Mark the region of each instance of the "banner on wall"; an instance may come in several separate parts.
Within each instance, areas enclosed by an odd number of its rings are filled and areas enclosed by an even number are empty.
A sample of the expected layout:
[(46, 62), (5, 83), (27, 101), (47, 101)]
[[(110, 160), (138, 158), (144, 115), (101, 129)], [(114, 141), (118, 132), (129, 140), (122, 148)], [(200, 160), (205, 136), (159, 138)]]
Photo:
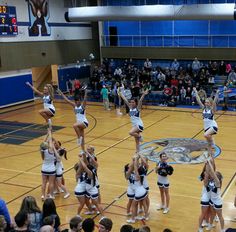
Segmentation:
[(27, 0), (28, 4), (29, 18), (30, 19), (29, 36), (50, 36), (51, 32), (51, 30), (48, 24), (49, 16), (49, 0)]

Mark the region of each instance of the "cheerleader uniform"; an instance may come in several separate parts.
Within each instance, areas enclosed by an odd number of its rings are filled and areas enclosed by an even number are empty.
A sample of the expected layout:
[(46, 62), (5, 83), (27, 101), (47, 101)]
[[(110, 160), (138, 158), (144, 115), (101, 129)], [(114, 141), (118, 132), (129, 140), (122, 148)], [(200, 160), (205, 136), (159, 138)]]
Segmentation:
[(135, 180), (135, 174), (132, 172), (129, 177), (128, 180), (127, 196), (129, 199), (133, 200), (135, 196), (135, 188), (134, 184)]
[[(96, 182), (96, 186), (99, 190), (100, 186), (97, 173), (97, 169), (94, 167), (96, 170), (96, 178), (95, 176)], [(93, 160), (97, 161), (97, 159), (95, 155), (96, 154), (89, 154), (95, 159)], [(90, 157), (88, 156), (86, 156), (86, 157), (88, 161), (88, 163), (92, 165), (90, 161)]]
[(76, 121), (79, 123), (83, 123), (87, 128), (88, 126), (88, 121), (85, 114), (85, 109), (83, 105), (78, 106), (80, 107), (76, 106), (75, 107), (74, 109), (76, 117)]
[(201, 203), (202, 207), (208, 207), (210, 204), (210, 192), (208, 191), (206, 186), (203, 186), (202, 190), (201, 199)]
[(216, 134), (218, 130), (218, 126), (214, 118), (214, 115), (211, 109), (204, 108), (203, 111), (202, 115), (203, 115), (204, 126), (204, 130), (205, 132), (211, 128), (213, 129), (215, 134)]
[(93, 199), (97, 199), (99, 197), (99, 193), (98, 189), (96, 185), (96, 178), (97, 174), (96, 173), (96, 169), (94, 168), (92, 168), (91, 172), (93, 173), (94, 179), (93, 178), (91, 179), (88, 175), (87, 173), (85, 183), (87, 184), (85, 185), (86, 189), (86, 197)]
[(87, 174), (86, 172), (82, 172), (79, 178), (78, 179), (77, 184), (75, 188), (74, 193), (76, 197), (81, 197), (86, 195), (86, 182), (85, 182)]
[(48, 149), (47, 149), (43, 151), (40, 151), (44, 154), (44, 158), (41, 171), (42, 174), (47, 176), (51, 176), (56, 175), (55, 158), (54, 153), (50, 153)]
[[(158, 173), (158, 178), (157, 185), (162, 188), (169, 188), (169, 181), (167, 175), (165, 176), (163, 176)], [(158, 168), (165, 168), (169, 165), (167, 163), (163, 162), (159, 162), (158, 164)]]
[(148, 193), (146, 189), (144, 188), (143, 183), (143, 178), (142, 173), (139, 173), (140, 177), (140, 180), (137, 180), (136, 178), (136, 174), (135, 176), (134, 185), (133, 183), (134, 187), (134, 191), (135, 193), (134, 200), (137, 201), (143, 200), (147, 195)]
[(221, 196), (221, 190), (218, 186), (217, 188), (214, 181), (209, 181), (208, 186), (206, 188), (207, 190), (210, 194), (210, 204), (215, 210), (220, 209), (222, 209), (222, 204), (223, 204)]
[(141, 175), (143, 178), (143, 185), (146, 190), (149, 191), (149, 185), (147, 179), (147, 175), (148, 169), (143, 165), (139, 167), (143, 168), (141, 169), (143, 170)]
[(63, 170), (64, 170), (62, 161), (61, 160), (57, 160), (56, 163), (56, 176), (57, 178), (61, 178), (63, 175)]
[(55, 108), (53, 104), (53, 102), (50, 96), (48, 94), (47, 96), (43, 96), (44, 109), (48, 109), (52, 114), (54, 117), (55, 113)]
[(133, 127), (137, 127), (138, 128), (141, 133), (144, 129), (143, 123), (140, 117), (140, 113), (141, 114), (139, 110), (137, 108), (131, 109), (131, 107), (129, 113), (131, 121)]

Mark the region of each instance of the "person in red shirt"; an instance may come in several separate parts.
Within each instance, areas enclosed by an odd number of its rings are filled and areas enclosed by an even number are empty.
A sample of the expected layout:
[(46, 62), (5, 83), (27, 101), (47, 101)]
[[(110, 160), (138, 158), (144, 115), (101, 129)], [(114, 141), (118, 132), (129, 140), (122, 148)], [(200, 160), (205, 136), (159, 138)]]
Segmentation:
[(81, 84), (79, 80), (75, 79), (74, 82), (74, 87), (75, 91), (74, 93), (75, 97), (77, 95), (79, 95), (81, 86)]

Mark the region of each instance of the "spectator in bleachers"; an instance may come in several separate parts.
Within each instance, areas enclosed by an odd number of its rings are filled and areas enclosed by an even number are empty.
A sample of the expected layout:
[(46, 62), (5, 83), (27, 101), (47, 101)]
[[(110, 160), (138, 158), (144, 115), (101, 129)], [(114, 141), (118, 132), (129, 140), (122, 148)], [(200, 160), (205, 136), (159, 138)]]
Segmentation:
[(229, 75), (230, 71), (231, 73), (232, 68), (230, 63), (227, 63), (226, 66), (226, 75)]
[(224, 61), (221, 61), (219, 67), (218, 71), (218, 75), (223, 76), (226, 74), (226, 65)]
[(151, 230), (149, 226), (145, 225), (146, 226), (142, 226), (139, 230), (139, 232), (151, 232)]
[(14, 218), (16, 226), (14, 229), (9, 232), (30, 232), (32, 231), (28, 230), (28, 223), (29, 225), (28, 217), (27, 213), (23, 211), (19, 211)]
[(45, 226), (43, 225), (48, 225), (54, 228), (55, 224), (55, 217), (54, 217), (50, 215), (50, 216), (45, 217), (43, 220), (42, 225)]
[(195, 57), (193, 62), (192, 63), (192, 69), (193, 73), (198, 74), (199, 71), (201, 67), (201, 65), (197, 57)]
[(103, 99), (103, 103), (105, 110), (110, 110), (109, 101), (109, 100), (108, 96), (109, 92), (106, 86), (104, 84), (103, 87), (101, 91), (102, 99)]
[(144, 70), (147, 72), (151, 72), (152, 68), (152, 62), (147, 58), (145, 62), (144, 63)]
[(5, 202), (1, 197), (0, 199), (0, 215), (3, 215), (7, 223), (7, 224), (9, 228), (11, 224), (11, 220), (9, 212), (7, 206)]
[(82, 218), (80, 216), (76, 216), (72, 218), (71, 217), (69, 225), (70, 227), (70, 232), (77, 232), (81, 231), (82, 227)]
[(236, 83), (236, 73), (234, 69), (232, 69), (228, 76), (228, 81), (232, 83), (234, 86)]
[(108, 73), (112, 73), (113, 74), (115, 70), (115, 63), (113, 59), (112, 58), (109, 62), (109, 66)]
[(171, 100), (171, 95), (172, 97), (173, 92), (172, 88), (171, 88), (166, 85), (165, 84), (162, 95), (161, 97), (162, 101), (161, 105), (166, 106), (167, 106), (169, 101)]
[(187, 87), (186, 92), (186, 99), (185, 97), (186, 101), (186, 105), (190, 105), (191, 103), (192, 95), (192, 91), (190, 87)]
[(224, 83), (223, 92), (223, 98), (224, 96), (223, 101), (224, 102), (223, 105), (222, 110), (226, 110), (224, 111), (228, 110), (228, 100), (229, 96), (228, 95), (230, 91), (228, 87), (228, 85), (229, 85), (227, 81)]
[(48, 216), (52, 216), (54, 218), (55, 222), (54, 228), (55, 232), (60, 231), (60, 218), (58, 214), (57, 215), (56, 206), (53, 200), (54, 199), (48, 198), (47, 198), (44, 202), (43, 206), (42, 215), (42, 219), (43, 219)]
[(208, 79), (208, 85), (213, 86), (215, 84), (215, 80), (214, 76), (209, 76)]
[(216, 74), (217, 76), (218, 70), (218, 65), (216, 61), (215, 60), (212, 64), (211, 74), (215, 76)]
[(174, 58), (174, 60), (171, 64), (171, 70), (178, 71), (179, 69), (180, 64), (179, 63), (176, 58), (175, 60)]
[(28, 215), (29, 225), (28, 227), (31, 232), (38, 232), (41, 226), (42, 222), (42, 218), (41, 211), (38, 206), (36, 202), (36, 199), (32, 196), (28, 196), (24, 198), (21, 205), (20, 211), (23, 211), (27, 213)]
[(183, 85), (180, 90), (180, 96), (179, 94), (180, 98), (180, 102), (181, 104), (185, 104), (186, 102), (186, 90)]
[(84, 232), (93, 232), (95, 228), (95, 223), (93, 219), (91, 218), (86, 218), (82, 223), (82, 228)]
[(116, 80), (120, 81), (120, 80), (122, 76), (122, 71), (120, 67), (117, 67), (114, 72), (114, 76)]
[(132, 225), (126, 224), (127, 225), (123, 225), (120, 229), (120, 232), (134, 232), (135, 230), (135, 229)]
[(99, 232), (110, 232), (112, 229), (113, 223), (111, 219), (107, 218), (102, 218), (99, 222)]
[(52, 226), (48, 225), (45, 225), (41, 227), (39, 232), (54, 232), (54, 228)]
[(204, 87), (200, 87), (200, 91), (199, 89), (198, 94), (199, 96), (201, 101), (204, 102), (205, 102), (205, 101), (207, 97), (206, 91), (202, 88)]
[(5, 232), (7, 228), (7, 223), (3, 215), (0, 215), (0, 232)]

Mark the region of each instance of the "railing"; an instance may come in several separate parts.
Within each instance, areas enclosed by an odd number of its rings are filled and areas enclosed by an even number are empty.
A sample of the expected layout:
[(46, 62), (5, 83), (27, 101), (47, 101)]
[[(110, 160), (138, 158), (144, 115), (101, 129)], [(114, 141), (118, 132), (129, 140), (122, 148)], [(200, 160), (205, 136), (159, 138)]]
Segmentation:
[(112, 46), (143, 47), (189, 47), (193, 48), (200, 47), (207, 47), (231, 48), (236, 47), (236, 34), (234, 35), (178, 35), (123, 35), (116, 35), (118, 36), (110, 35), (102, 35), (103, 45), (106, 46)]

